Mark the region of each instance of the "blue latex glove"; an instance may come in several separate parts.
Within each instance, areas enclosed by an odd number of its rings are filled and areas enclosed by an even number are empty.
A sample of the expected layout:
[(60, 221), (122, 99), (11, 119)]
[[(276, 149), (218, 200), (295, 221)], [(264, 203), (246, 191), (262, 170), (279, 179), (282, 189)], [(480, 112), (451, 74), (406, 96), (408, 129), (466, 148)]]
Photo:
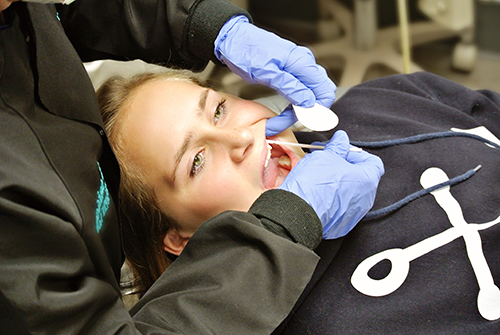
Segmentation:
[(282, 132), (286, 129), (290, 127), (298, 121), (295, 113), (290, 104), (282, 113), (278, 115), (267, 120), (266, 125), (266, 137), (274, 136)]
[(365, 151), (355, 152), (349, 152), (349, 139), (345, 131), (337, 131), (323, 150), (317, 150), (305, 156), (292, 170), (279, 188), (293, 193), (304, 199), (315, 211), (323, 224), (323, 239), (331, 239), (341, 237), (347, 234), (363, 217), (373, 205), (379, 181), (384, 172), (384, 167), (380, 158)]
[[(215, 42), (215, 54), (218, 59), (246, 81), (250, 83), (256, 83), (271, 87), (293, 104), (304, 107), (312, 107), (317, 102), (327, 107), (331, 106), (335, 99), (336, 86), (328, 77), (324, 68), (317, 64), (312, 53), (308, 48), (297, 45), (272, 33), (257, 27), (250, 23), (245, 16), (236, 16), (229, 20), (220, 31)], [(270, 136), (281, 132), (296, 122), (295, 112), (290, 110), (281, 116), (270, 119), (267, 123), (266, 135)]]

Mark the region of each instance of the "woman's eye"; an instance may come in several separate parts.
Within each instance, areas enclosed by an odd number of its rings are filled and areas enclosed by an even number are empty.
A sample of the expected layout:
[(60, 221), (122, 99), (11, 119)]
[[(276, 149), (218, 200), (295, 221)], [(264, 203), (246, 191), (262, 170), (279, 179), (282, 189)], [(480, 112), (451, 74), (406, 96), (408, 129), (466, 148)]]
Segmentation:
[(194, 176), (199, 173), (204, 166), (205, 160), (204, 156), (203, 155), (203, 151), (202, 151), (198, 153), (194, 157), (190, 174), (192, 176)]
[(214, 114), (214, 118), (217, 120), (221, 118), (223, 114), (223, 112), (222, 108), (218, 107)]
[(214, 123), (216, 123), (218, 122), (225, 117), (226, 114), (225, 107), (226, 109), (225, 104), (226, 100), (224, 99), (223, 98), (218, 104), (216, 109), (214, 113)]

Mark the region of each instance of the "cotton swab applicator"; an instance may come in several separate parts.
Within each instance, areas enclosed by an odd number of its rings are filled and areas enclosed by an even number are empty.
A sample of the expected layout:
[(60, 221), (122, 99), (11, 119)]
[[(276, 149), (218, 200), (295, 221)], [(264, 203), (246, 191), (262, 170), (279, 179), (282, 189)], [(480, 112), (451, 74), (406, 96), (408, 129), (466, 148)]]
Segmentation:
[[(305, 148), (314, 149), (324, 149), (325, 145), (320, 145), (304, 144), (300, 143), (286, 142), (271, 140), (267, 140), (266, 139), (267, 143), (273, 144), (284, 145), (288, 146)], [(349, 151), (354, 152), (358, 152), (362, 151), (362, 149), (357, 147), (351, 146), (349, 150)]]

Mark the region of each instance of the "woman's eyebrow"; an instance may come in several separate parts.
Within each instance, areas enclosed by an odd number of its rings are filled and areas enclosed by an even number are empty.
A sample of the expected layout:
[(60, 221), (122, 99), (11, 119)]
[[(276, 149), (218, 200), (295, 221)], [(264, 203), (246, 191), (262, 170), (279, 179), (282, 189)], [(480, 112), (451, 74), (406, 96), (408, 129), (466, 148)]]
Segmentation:
[[(186, 136), (185, 136), (182, 144), (175, 156), (174, 164), (174, 168), (172, 176), (172, 181), (175, 182), (176, 173), (181, 160), (188, 148), (191, 140), (193, 136), (193, 130), (187, 132)], [(209, 92), (208, 88), (201, 93), (199, 98), (197, 116), (199, 117), (203, 116), (203, 113), (206, 107), (206, 104)]]
[(202, 112), (205, 110), (206, 106), (206, 104), (209, 92), (209, 89), (205, 89), (200, 96), (199, 101), (199, 105), (198, 103), (199, 109), (199, 111)]
[(176, 155), (175, 156), (174, 164), (174, 168), (172, 176), (172, 181), (175, 182), (175, 180), (178, 168), (181, 160), (188, 148), (192, 137), (193, 137), (193, 132), (189, 131), (184, 138), (184, 140)]

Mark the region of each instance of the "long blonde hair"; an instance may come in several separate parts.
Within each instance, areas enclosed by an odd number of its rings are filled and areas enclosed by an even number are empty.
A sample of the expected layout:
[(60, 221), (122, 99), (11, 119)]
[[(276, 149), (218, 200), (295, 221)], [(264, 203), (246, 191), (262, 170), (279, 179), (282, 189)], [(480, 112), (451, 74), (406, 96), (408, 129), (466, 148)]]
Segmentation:
[(139, 165), (135, 163), (127, 149), (121, 130), (122, 121), (127, 111), (128, 106), (138, 88), (149, 82), (160, 80), (184, 81), (194, 83), (204, 87), (209, 87), (207, 83), (203, 82), (192, 72), (188, 70), (164, 69), (160, 71), (143, 73), (129, 78), (119, 77), (110, 78), (98, 89), (97, 94), (99, 105), (107, 134), (120, 166), (121, 173), (120, 196), (119, 208), (122, 220), (122, 234), (124, 252), (133, 274), (135, 289), (142, 294), (149, 288), (171, 263), (172, 259), (163, 249), (163, 238), (169, 230), (176, 227), (176, 223), (165, 213), (160, 210), (154, 189), (147, 182), (143, 171)]

